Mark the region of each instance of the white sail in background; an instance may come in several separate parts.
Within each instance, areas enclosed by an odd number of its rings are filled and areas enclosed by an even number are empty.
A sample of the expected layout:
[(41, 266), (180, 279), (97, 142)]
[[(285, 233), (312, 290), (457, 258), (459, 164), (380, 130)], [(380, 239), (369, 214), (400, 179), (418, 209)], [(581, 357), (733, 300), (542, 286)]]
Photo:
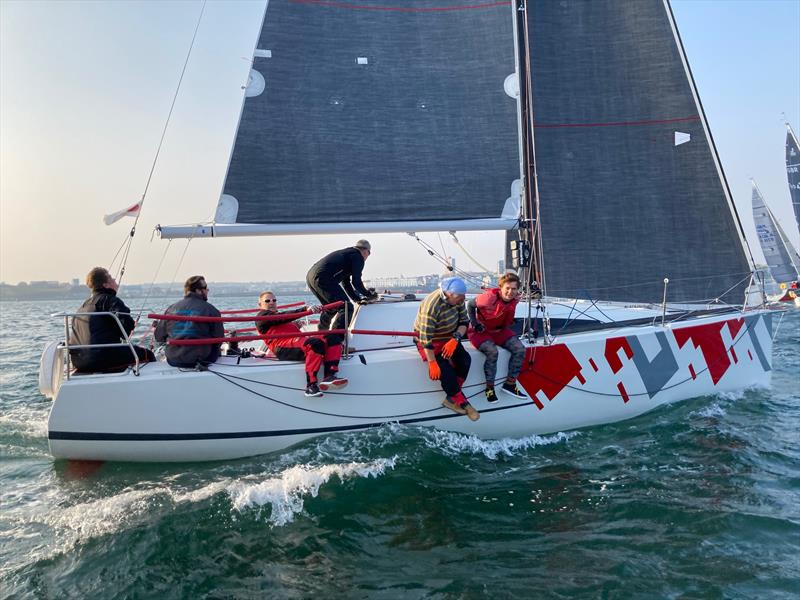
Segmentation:
[(798, 266), (800, 259), (766, 203), (755, 181), (751, 179), (752, 187), (752, 201), (754, 221), (759, 241), (767, 263), (770, 273), (775, 281), (780, 284), (798, 280)]

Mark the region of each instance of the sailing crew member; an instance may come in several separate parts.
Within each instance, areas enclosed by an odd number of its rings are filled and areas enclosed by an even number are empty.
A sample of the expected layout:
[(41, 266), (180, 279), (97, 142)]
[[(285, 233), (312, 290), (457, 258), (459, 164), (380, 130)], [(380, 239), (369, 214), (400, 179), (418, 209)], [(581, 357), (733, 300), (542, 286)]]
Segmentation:
[[(187, 279), (184, 285), (184, 298), (168, 307), (164, 314), (173, 315), (215, 317), (221, 317), (219, 310), (207, 301), (209, 289), (203, 276), (195, 275)], [(203, 322), (160, 320), (156, 324), (155, 339), (159, 342), (165, 343), (170, 339), (185, 339), (224, 338), (224, 327), (222, 322)], [(165, 352), (168, 364), (176, 367), (193, 368), (215, 362), (220, 354), (220, 342), (198, 345), (184, 346), (167, 345)]]
[[(73, 318), (70, 344), (77, 345), (126, 343), (135, 326), (130, 310), (117, 295), (118, 285), (114, 278), (104, 267), (94, 267), (86, 276), (85, 283), (92, 293), (76, 312), (82, 313), (115, 312), (124, 330), (124, 334), (112, 316), (78, 317)], [(104, 348), (80, 349), (70, 350), (71, 361), (79, 372), (121, 372), (136, 362), (130, 347), (106, 347)], [(133, 348), (140, 362), (152, 362), (157, 359), (149, 349), (134, 345)]]
[[(326, 345), (320, 337), (305, 337), (300, 336), (265, 339), (265, 343), (278, 360), (305, 361), (306, 384), (305, 397), (318, 397), (323, 395), (319, 388), (317, 374), (324, 360)], [(258, 305), (260, 309), (256, 316), (275, 316), (279, 315), (283, 318), (267, 321), (256, 321), (256, 328), (260, 334), (285, 334), (300, 333), (301, 329), (294, 321), (298, 318), (298, 314), (307, 312), (318, 313), (322, 311), (322, 305), (306, 306), (297, 309), (279, 312), (277, 308), (277, 299), (273, 291), (264, 291), (259, 296)]]
[(466, 283), (458, 277), (444, 278), (440, 284), (440, 289), (429, 294), (421, 304), (414, 325), (417, 347), (424, 361), (428, 363), (429, 376), (431, 380), (440, 380), (442, 388), (447, 396), (441, 405), (459, 414), (466, 415), (473, 421), (479, 420), (479, 414), (469, 403), (463, 393), (461, 387), (468, 375), (471, 359), (461, 342), (466, 333), (469, 321), (467, 311), (464, 304), (466, 289)]
[[(361, 278), (365, 262), (372, 252), (369, 241), (361, 239), (354, 246), (332, 252), (315, 263), (307, 273), (306, 281), (309, 288), (322, 304), (330, 304), (338, 301), (358, 303), (366, 303), (377, 299), (376, 291), (366, 289)], [(347, 380), (337, 375), (341, 356), (341, 344), (344, 338), (341, 334), (326, 335), (327, 349), (324, 364), (325, 374), (319, 388), (325, 390), (331, 387), (340, 387), (346, 384)], [(320, 317), (319, 330), (338, 329), (347, 329), (353, 311), (351, 306), (347, 312), (343, 304), (342, 308), (324, 311)]]
[(486, 381), (485, 393), (487, 402), (494, 403), (499, 401), (494, 388), (497, 370), (498, 346), (510, 352), (507, 376), (501, 390), (517, 398), (527, 398), (518, 388), (516, 382), (525, 357), (525, 348), (510, 326), (514, 323), (516, 307), (519, 301), (520, 285), (519, 277), (513, 273), (507, 273), (498, 280), (498, 288), (490, 289), (469, 301), (467, 307), (471, 328), (469, 339), (473, 346), (485, 355), (484, 370)]

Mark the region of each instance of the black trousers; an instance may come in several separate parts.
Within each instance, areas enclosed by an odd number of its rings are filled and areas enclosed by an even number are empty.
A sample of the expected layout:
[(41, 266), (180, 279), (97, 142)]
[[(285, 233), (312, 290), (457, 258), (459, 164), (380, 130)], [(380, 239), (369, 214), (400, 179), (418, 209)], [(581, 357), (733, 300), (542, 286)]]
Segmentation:
[(436, 359), (441, 371), (441, 377), (440, 382), (442, 388), (449, 397), (456, 396), (461, 390), (461, 385), (468, 375), (471, 363), (471, 357), (462, 344), (458, 344), (456, 350), (450, 359), (444, 359), (440, 353), (435, 354)]
[[(345, 304), (341, 308), (323, 311), (320, 315), (319, 326), (320, 331), (331, 329), (345, 329), (349, 326), (353, 311), (353, 307), (349, 305), (350, 301), (343, 289), (336, 281), (312, 278), (307, 278), (307, 286), (322, 304), (328, 304), (342, 300)], [(345, 337), (337, 333), (325, 337), (329, 345), (341, 344)]]
[[(80, 350), (74, 351), (71, 357), (73, 365), (79, 372), (92, 373), (110, 373), (121, 372), (135, 364), (130, 348), (119, 348), (90, 349), (88, 353)], [(156, 358), (149, 349), (134, 345), (133, 347), (141, 364), (147, 362), (155, 362)]]

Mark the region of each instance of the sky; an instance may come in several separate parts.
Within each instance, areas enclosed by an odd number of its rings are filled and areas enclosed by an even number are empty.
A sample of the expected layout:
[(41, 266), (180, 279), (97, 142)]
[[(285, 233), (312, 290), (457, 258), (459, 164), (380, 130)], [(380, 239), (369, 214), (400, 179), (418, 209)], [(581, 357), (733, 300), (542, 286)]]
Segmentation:
[[(198, 1), (90, 1), (0, 0), (0, 282), (82, 279), (92, 266), (109, 264), (133, 223), (127, 218), (111, 226), (102, 225), (102, 217), (141, 199), (203, 2)], [(167, 242), (151, 235), (155, 224), (181, 224), (210, 220), (220, 194), (235, 133), (251, 52), (260, 24), (263, 1), (208, 1), (150, 184), (126, 271), (125, 282), (168, 281), (201, 272), (211, 281), (302, 280), (311, 263), (329, 251), (353, 244), (359, 236), (311, 236), (194, 240), (184, 256), (185, 240)], [(800, 0), (673, 0), (672, 6), (716, 144), (755, 257), (760, 260), (750, 209), (750, 176), (756, 179), (767, 201), (798, 246), (784, 168), (784, 116), (800, 130)], [(442, 267), (405, 234), (369, 235), (374, 248), (364, 276), (439, 273)], [(493, 269), (502, 255), (502, 233), (461, 233), (458, 238), (481, 265)], [(480, 270), (455, 247), (446, 234), (419, 235), (443, 253), (457, 258), (459, 268)]]

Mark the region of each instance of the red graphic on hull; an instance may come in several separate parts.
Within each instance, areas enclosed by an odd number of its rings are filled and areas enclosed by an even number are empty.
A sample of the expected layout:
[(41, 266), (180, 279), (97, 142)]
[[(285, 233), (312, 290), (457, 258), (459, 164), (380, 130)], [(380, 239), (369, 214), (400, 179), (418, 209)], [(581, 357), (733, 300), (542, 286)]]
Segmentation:
[(743, 318), (678, 329), (672, 331), (680, 349), (684, 346), (688, 340), (692, 340), (694, 347), (701, 350), (714, 386), (718, 383), (731, 366), (731, 361), (721, 333), (723, 327), (727, 324), (732, 337), (734, 338), (744, 323)]
[(585, 379), (581, 373), (581, 366), (570, 350), (563, 344), (556, 345), (528, 348), (526, 352), (526, 360), (518, 380), (540, 411), (543, 409), (542, 394), (551, 402), (576, 376), (581, 384), (585, 384)]
[(626, 338), (624, 337), (617, 337), (615, 338), (610, 338), (606, 341), (605, 352), (605, 358), (614, 373), (616, 373), (620, 371), (622, 367), (622, 362), (619, 356), (618, 352), (620, 348), (623, 349), (628, 359), (633, 359), (633, 352)]
[[(628, 341), (625, 337), (618, 337), (606, 339), (605, 354), (605, 359), (611, 368), (613, 373), (618, 373), (622, 368), (622, 362), (619, 355), (619, 350), (622, 349), (629, 360), (633, 358), (633, 351)], [(630, 398), (621, 381), (616, 385), (624, 403), (628, 402)]]
[(617, 383), (617, 387), (622, 398), (624, 403), (627, 403), (630, 399), (628, 394), (622, 382)]

